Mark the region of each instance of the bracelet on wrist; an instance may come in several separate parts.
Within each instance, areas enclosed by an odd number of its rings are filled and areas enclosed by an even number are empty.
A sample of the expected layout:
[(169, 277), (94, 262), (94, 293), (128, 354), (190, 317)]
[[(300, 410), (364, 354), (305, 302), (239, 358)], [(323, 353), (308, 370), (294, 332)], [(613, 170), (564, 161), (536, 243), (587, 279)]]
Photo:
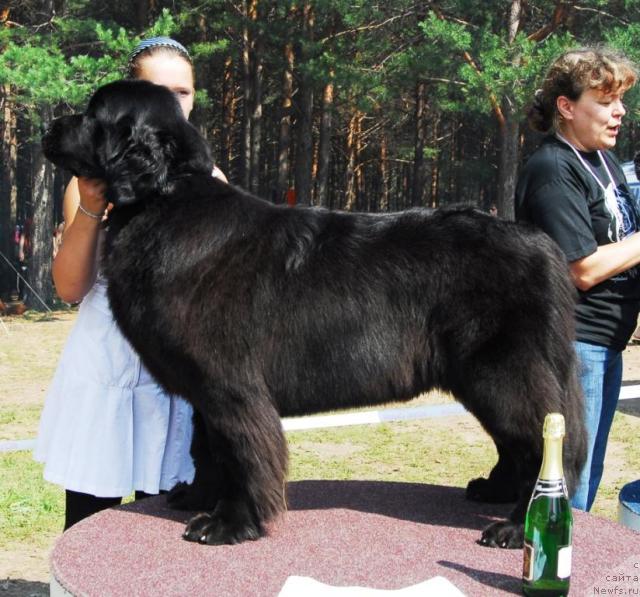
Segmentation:
[(104, 213), (100, 213), (98, 214), (90, 211), (84, 208), (80, 202), (78, 206), (79, 211), (89, 217), (93, 219), (101, 221), (103, 218)]

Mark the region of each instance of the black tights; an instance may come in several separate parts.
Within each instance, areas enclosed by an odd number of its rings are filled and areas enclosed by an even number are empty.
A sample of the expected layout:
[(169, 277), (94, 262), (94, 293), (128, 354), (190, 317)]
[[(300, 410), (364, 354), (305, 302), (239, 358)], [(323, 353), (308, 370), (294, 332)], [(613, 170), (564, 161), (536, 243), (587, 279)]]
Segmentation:
[[(66, 497), (65, 502), (65, 520), (64, 529), (65, 531), (73, 525), (87, 517), (100, 511), (121, 504), (122, 497), (98, 497), (93, 495), (77, 492), (70, 490), (65, 490)], [(154, 495), (139, 491), (135, 491), (135, 500), (143, 499)]]

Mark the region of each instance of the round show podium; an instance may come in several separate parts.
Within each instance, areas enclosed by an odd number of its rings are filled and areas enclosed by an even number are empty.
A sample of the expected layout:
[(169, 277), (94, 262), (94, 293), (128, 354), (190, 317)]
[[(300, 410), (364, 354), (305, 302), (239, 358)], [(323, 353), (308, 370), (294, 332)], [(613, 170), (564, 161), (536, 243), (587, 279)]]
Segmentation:
[[(333, 586), (359, 586), (377, 589), (401, 589), (441, 575), (467, 596), (521, 594), (522, 550), (489, 549), (475, 543), (484, 527), (507, 514), (510, 506), (478, 504), (464, 500), (464, 489), (411, 483), (359, 481), (301, 481), (288, 484), (289, 510), (270, 526), (267, 538), (231, 546), (207, 546), (185, 541), (180, 536), (191, 513), (169, 510), (162, 495), (104, 511), (78, 523), (59, 538), (51, 555), (51, 595), (116, 596), (207, 595), (225, 597), (276, 597), (289, 576), (305, 576)], [(640, 584), (632, 578), (640, 576), (640, 534), (614, 522), (574, 510), (574, 532), (571, 595), (608, 594), (605, 589), (616, 586), (640, 591)]]

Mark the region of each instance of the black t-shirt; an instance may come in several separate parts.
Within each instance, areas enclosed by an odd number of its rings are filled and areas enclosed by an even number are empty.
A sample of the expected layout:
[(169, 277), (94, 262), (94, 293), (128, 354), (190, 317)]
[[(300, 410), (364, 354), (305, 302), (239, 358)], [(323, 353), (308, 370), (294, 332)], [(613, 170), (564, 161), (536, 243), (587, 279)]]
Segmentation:
[[(595, 252), (598, 246), (620, 241), (640, 229), (640, 209), (629, 190), (618, 162), (611, 152), (580, 152), (586, 166), (581, 161), (570, 146), (554, 136), (549, 136), (527, 162), (518, 179), (515, 202), (516, 219), (532, 223), (543, 230), (557, 242), (570, 262), (583, 258)], [(580, 290), (576, 313), (576, 339), (623, 351), (636, 326), (640, 295), (640, 268), (634, 267), (605, 281), (584, 292)], [(601, 161), (601, 154), (614, 180), (615, 190), (605, 167)], [(602, 182), (607, 192), (597, 183), (593, 174)]]

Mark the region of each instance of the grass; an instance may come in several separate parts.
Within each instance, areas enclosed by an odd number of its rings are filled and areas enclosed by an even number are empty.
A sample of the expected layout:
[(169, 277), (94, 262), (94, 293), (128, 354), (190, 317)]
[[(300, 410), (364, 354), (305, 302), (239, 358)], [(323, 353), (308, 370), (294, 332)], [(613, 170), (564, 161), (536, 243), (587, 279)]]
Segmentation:
[[(75, 312), (67, 309), (48, 314), (28, 312), (23, 316), (3, 318), (0, 328), (0, 440), (32, 439), (36, 436), (39, 418), (46, 390), (51, 379), (66, 337), (75, 319)], [(30, 452), (0, 453), (0, 550), (8, 554), (13, 548), (27, 544), (35, 551), (47, 548), (53, 538), (61, 532), (63, 516), (63, 490), (44, 481), (42, 477), (42, 465), (34, 462)], [(0, 565), (0, 578), (5, 576)]]
[(13, 543), (27, 542), (35, 547), (46, 545), (52, 536), (60, 532), (64, 515), (63, 494), (62, 489), (43, 480), (42, 475), (42, 466), (33, 460), (30, 452), (22, 451), (18, 452), (0, 454), (0, 476), (3, 480), (0, 493), (0, 550), (5, 550)]
[(27, 439), (35, 437), (41, 410), (41, 406), (32, 404), (22, 405), (14, 403), (4, 405), (0, 405), (0, 440), (12, 440)]
[[(474, 420), (467, 416), (457, 416), (442, 419), (360, 426), (289, 433), (288, 437), (291, 460), (290, 469), (290, 479), (364, 479), (432, 483), (463, 486), (469, 478), (488, 472), (495, 459), (495, 449)], [(460, 433), (456, 435), (454, 442), (450, 442), (451, 426), (457, 427)], [(452, 468), (451, 463), (459, 458), (459, 462)]]
[(3, 318), (4, 325), (0, 327), (0, 440), (25, 439), (35, 437), (41, 408), (46, 390), (51, 379), (66, 337), (75, 319), (75, 312), (67, 310), (44, 315), (29, 311), (22, 317)]
[[(290, 455), (290, 479), (361, 479), (414, 482), (464, 487), (469, 479), (487, 474), (497, 458), (493, 444), (472, 416), (460, 415), (432, 419), (294, 432), (288, 432)], [(45, 319), (32, 315), (26, 318), (4, 320), (9, 334), (0, 326), (0, 440), (32, 438), (36, 435), (39, 416), (45, 394), (65, 339), (74, 320), (74, 313), (57, 312)], [(30, 452), (0, 453), (0, 550), (8, 554), (15, 550), (46, 550), (61, 531), (63, 518), (63, 490), (42, 480), (42, 465), (33, 461)], [(594, 514), (613, 519), (617, 518), (617, 497), (622, 486), (640, 475), (640, 401), (627, 400), (616, 415), (610, 439), (604, 478), (593, 510)], [(410, 406), (445, 401), (442, 396), (428, 395), (415, 400)], [(0, 563), (0, 579), (8, 575)]]

